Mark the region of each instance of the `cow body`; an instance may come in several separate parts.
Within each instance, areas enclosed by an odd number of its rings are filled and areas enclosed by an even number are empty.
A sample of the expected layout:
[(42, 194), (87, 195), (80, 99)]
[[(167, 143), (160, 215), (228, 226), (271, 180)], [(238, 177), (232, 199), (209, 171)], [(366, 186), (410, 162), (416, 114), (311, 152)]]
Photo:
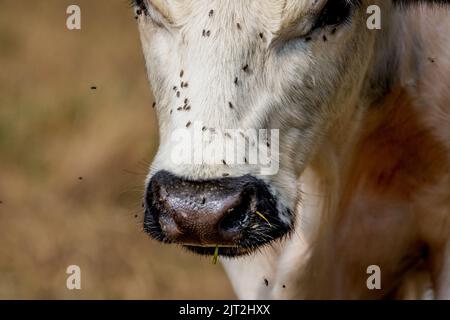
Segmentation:
[[(446, 8), (394, 8), (390, 1), (376, 1), (383, 11), (382, 30), (368, 30), (365, 26), (365, 10), (359, 9), (354, 13), (353, 22), (344, 27), (327, 27), (286, 46), (276, 47), (283, 37), (277, 37), (286, 26), (307, 29), (308, 8), (315, 6), (309, 1), (285, 2), (283, 8), (274, 3), (235, 0), (206, 4), (200, 1), (191, 1), (192, 6), (178, 4), (165, 7), (158, 1), (154, 3), (162, 17), (169, 16), (182, 26), (172, 49), (145, 19), (139, 22), (151, 82), (160, 108), (161, 146), (148, 179), (149, 183), (157, 171), (164, 169), (176, 175), (203, 181), (224, 176), (224, 170), (237, 177), (246, 174), (256, 175), (251, 169), (223, 166), (175, 165), (168, 159), (171, 149), (168, 137), (173, 128), (189, 126), (191, 121), (202, 119), (208, 128), (280, 128), (280, 172), (271, 177), (258, 177), (273, 188), (274, 197), (294, 215), (280, 214), (280, 220), (292, 226), (292, 231), (280, 240), (269, 242), (247, 256), (221, 259), (239, 297), (246, 299), (334, 299), (423, 298), (431, 290), (436, 298), (450, 299), (450, 15)], [(367, 285), (369, 266), (378, 266), (381, 271), (381, 289), (370, 290)], [(183, 93), (189, 96), (193, 111), (174, 115), (177, 101)], [(174, 84), (189, 73), (189, 88), (178, 94)], [(172, 57), (172, 65), (164, 61), (177, 47), (181, 56)], [(237, 75), (241, 66), (253, 71)], [(168, 87), (175, 89), (170, 97), (166, 92)], [(206, 45), (192, 45), (200, 41)], [(174, 68), (168, 73), (163, 68)]]

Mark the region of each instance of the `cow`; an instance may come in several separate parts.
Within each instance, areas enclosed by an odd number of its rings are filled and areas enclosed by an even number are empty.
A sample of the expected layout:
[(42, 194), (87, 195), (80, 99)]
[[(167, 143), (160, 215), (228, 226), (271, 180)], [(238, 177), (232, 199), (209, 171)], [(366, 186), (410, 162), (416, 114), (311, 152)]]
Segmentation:
[(412, 299), (427, 298), (450, 299), (450, 20), (449, 1), (342, 0), (133, 0), (149, 80), (154, 96), (159, 128), (160, 145), (149, 171), (144, 199), (144, 230), (153, 238), (163, 243), (179, 245), (199, 255), (219, 256), (238, 297), (244, 299)]

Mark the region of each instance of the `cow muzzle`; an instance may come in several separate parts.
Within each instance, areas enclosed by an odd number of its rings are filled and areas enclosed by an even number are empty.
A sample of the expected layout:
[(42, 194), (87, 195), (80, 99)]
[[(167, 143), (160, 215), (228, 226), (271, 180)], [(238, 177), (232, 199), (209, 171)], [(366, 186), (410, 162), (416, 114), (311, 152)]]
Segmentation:
[(246, 254), (261, 246), (281, 237), (289, 232), (290, 227), (280, 220), (279, 207), (276, 199), (269, 190), (265, 182), (250, 175), (209, 180), (187, 180), (176, 176), (166, 171), (160, 171), (153, 176), (148, 185), (145, 201), (145, 209), (144, 230), (154, 238), (162, 242), (180, 244), (197, 253), (213, 255), (216, 247), (220, 247), (220, 254), (226, 256), (234, 256)]

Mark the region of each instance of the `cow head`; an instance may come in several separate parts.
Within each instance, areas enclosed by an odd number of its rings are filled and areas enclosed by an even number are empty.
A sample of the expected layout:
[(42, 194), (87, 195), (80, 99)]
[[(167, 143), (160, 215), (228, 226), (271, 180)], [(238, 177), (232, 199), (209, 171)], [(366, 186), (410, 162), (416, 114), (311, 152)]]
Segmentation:
[(299, 198), (298, 180), (307, 165), (318, 153), (324, 140), (346, 124), (357, 111), (357, 102), (373, 58), (374, 36), (366, 27), (366, 7), (360, 1), (290, 0), (135, 0), (136, 12), (149, 78), (155, 96), (160, 136), (160, 146), (149, 173), (145, 198), (145, 229), (152, 237), (163, 242), (180, 244), (199, 254), (213, 254), (216, 246), (220, 247), (220, 255), (233, 256), (247, 254), (288, 234), (294, 227), (295, 206)]

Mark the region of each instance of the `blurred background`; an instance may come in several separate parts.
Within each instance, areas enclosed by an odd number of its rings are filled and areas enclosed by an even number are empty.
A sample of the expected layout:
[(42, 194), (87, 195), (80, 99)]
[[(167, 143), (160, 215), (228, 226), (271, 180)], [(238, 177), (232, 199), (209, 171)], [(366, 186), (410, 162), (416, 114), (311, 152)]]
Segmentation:
[[(220, 265), (213, 265), (210, 259), (194, 256), (181, 249), (157, 244), (142, 232), (141, 200), (147, 168), (157, 148), (158, 138), (151, 93), (147, 80), (134, 16), (128, 0), (60, 0), (30, 1), (0, 0), (0, 299), (225, 299), (235, 297)], [(81, 30), (66, 29), (66, 9), (71, 3), (81, 6)], [(80, 265), (82, 290), (67, 290), (66, 285), (66, 268), (70, 265)]]

